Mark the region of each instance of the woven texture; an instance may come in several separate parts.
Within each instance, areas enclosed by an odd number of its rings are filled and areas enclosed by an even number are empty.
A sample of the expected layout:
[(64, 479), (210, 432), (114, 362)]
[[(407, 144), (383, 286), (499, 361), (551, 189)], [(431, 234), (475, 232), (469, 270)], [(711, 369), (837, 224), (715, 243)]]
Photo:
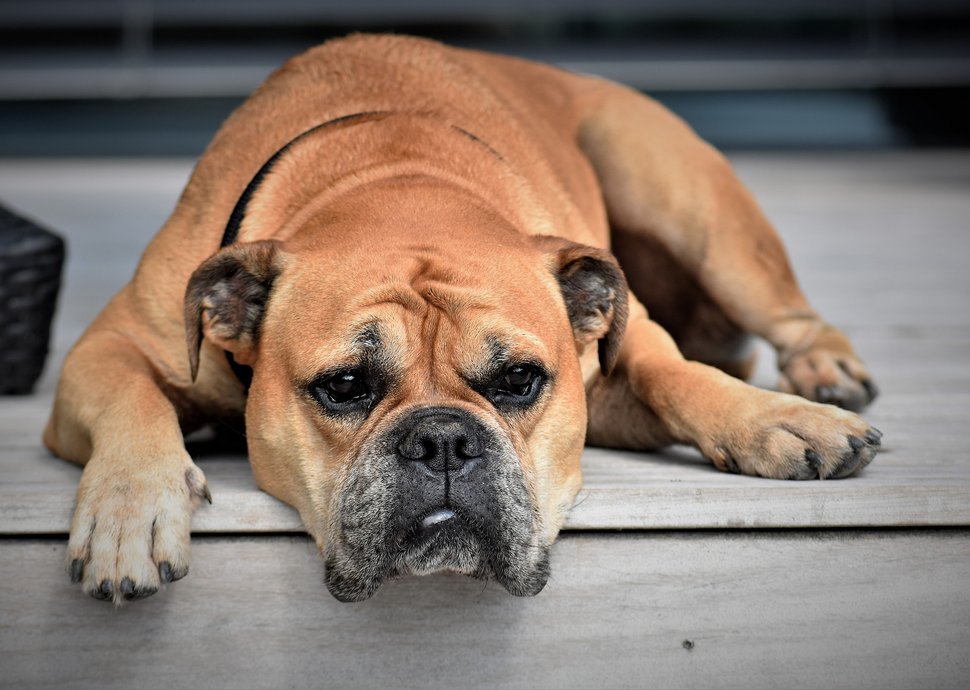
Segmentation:
[(48, 351), (51, 322), (55, 309), (64, 257), (64, 241), (56, 235), (0, 206), (0, 394), (29, 394), (42, 372)]

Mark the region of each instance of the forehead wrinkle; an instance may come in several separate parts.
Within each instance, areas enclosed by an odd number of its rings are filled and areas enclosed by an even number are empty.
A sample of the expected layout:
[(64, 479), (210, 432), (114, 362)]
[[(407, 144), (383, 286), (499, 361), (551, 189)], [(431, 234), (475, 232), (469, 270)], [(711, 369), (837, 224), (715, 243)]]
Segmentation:
[(462, 317), (462, 312), (476, 310), (489, 310), (497, 307), (497, 303), (477, 290), (460, 288), (435, 281), (428, 281), (419, 290), (419, 294), (426, 300), (429, 305), (438, 309), (450, 320), (455, 321)]
[(409, 286), (397, 284), (385, 284), (374, 287), (366, 292), (356, 306), (354, 310), (373, 308), (388, 305), (394, 305), (402, 307), (407, 311), (416, 312), (423, 312), (427, 306), (425, 301), (419, 293)]

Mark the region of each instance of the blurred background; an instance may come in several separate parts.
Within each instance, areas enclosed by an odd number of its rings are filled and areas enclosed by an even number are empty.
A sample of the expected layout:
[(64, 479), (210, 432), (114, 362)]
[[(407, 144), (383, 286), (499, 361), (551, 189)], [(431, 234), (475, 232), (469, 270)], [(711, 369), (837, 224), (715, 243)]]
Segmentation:
[(617, 80), (651, 93), (684, 117), (706, 138), (724, 149), (868, 149), (967, 146), (970, 139), (970, 3), (966, 0), (401, 0), (0, 0), (0, 157), (89, 156), (196, 156), (226, 115), (276, 67), (289, 56), (326, 39), (355, 31), (390, 31), (425, 36), (460, 45), (528, 57)]

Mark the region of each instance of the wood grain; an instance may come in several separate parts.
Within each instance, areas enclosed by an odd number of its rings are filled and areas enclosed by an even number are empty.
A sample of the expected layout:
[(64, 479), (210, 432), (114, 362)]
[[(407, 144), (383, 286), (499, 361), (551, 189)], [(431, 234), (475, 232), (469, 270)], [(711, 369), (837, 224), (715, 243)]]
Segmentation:
[[(568, 520), (567, 530), (553, 548), (553, 575), (545, 591), (533, 599), (514, 599), (497, 586), (446, 575), (389, 583), (369, 602), (349, 606), (332, 600), (322, 583), (323, 566), (294, 511), (257, 490), (244, 457), (192, 447), (213, 488), (214, 503), (195, 514), (192, 575), (150, 599), (118, 609), (83, 596), (64, 574), (64, 540), (81, 469), (51, 457), (39, 445), (59, 366), (72, 342), (131, 273), (138, 255), (170, 210), (191, 169), (191, 161), (0, 161), (0, 199), (66, 234), (69, 258), (48, 369), (34, 396), (0, 399), (0, 534), (16, 536), (0, 540), (0, 688), (313, 687), (756, 688), (965, 688), (970, 686), (970, 529), (970, 455), (965, 437), (970, 419), (970, 274), (965, 265), (970, 252), (970, 152), (907, 154), (763, 154), (735, 157), (736, 168), (779, 228), (810, 299), (828, 319), (846, 330), (882, 385), (883, 396), (865, 416), (885, 432), (886, 449), (858, 479), (790, 484), (721, 474), (686, 448), (648, 455), (588, 448), (584, 458), (585, 487)], [(771, 387), (775, 379), (772, 355), (762, 345), (756, 383)]]
[(518, 600), (497, 586), (447, 574), (388, 583), (370, 601), (343, 605), (330, 597), (322, 582), (323, 565), (305, 537), (200, 538), (195, 541), (191, 575), (151, 598), (117, 609), (84, 596), (63, 571), (64, 544), (30, 540), (0, 541), (0, 688), (273, 688), (287, 687), (448, 688), (462, 687), (609, 688), (965, 688), (970, 677), (970, 595), (966, 586), (970, 532), (954, 531), (664, 533), (566, 536), (554, 547), (551, 581), (537, 597)]
[[(885, 433), (885, 450), (860, 477), (836, 482), (785, 483), (719, 474), (691, 450), (677, 449), (661, 454), (635, 454), (589, 448), (584, 459), (585, 485), (566, 529), (887, 526), (970, 525), (970, 460), (965, 435), (970, 415), (970, 273), (964, 265), (970, 249), (966, 220), (970, 215), (970, 153), (959, 153), (810, 155), (762, 154), (735, 157), (736, 168), (779, 228), (807, 293), (824, 315), (847, 331), (882, 386), (882, 397), (865, 416)], [(68, 235), (70, 255), (51, 362), (35, 396), (0, 399), (0, 534), (65, 533), (80, 469), (49, 457), (38, 441), (50, 404), (58, 367), (71, 342), (130, 274), (140, 252), (170, 210), (191, 168), (190, 161), (0, 161), (2, 200)], [(256, 489), (243, 456), (201, 455), (197, 460), (209, 478), (216, 502), (195, 515), (195, 532), (301, 532), (296, 513)], [(773, 355), (763, 345), (755, 382), (766, 387), (774, 384)]]

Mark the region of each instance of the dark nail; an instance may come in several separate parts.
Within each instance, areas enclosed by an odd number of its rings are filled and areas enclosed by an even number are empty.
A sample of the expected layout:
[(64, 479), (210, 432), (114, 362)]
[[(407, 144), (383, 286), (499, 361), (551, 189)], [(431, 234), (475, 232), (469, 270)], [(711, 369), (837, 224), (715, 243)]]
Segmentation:
[(80, 582), (83, 575), (84, 565), (84, 559), (75, 559), (71, 561), (70, 572), (70, 576), (72, 583), (76, 584)]
[(823, 460), (821, 456), (815, 451), (811, 449), (806, 449), (805, 453), (805, 457), (807, 461), (813, 468), (818, 469), (823, 464)]
[(830, 479), (840, 479), (848, 476), (854, 473), (861, 464), (861, 457), (856, 450), (844, 454), (838, 466), (833, 469), (829, 475)]
[(883, 437), (883, 432), (881, 432), (878, 428), (874, 427), (870, 427), (870, 432), (873, 433), (880, 439)]
[(168, 561), (164, 561), (159, 564), (159, 573), (160, 579), (162, 583), (168, 583), (173, 580), (172, 575), (171, 565)]
[(100, 588), (100, 592), (104, 595), (104, 598), (110, 598), (113, 594), (113, 584), (111, 580), (106, 579), (101, 582)]
[(130, 598), (130, 600), (137, 600), (145, 598), (151, 596), (157, 592), (157, 588), (155, 587), (138, 588)]
[(881, 444), (881, 435), (875, 434), (871, 428), (870, 430), (866, 432), (864, 439), (867, 443), (871, 445), (878, 446)]
[(848, 438), (849, 445), (852, 447), (853, 451), (857, 452), (865, 446), (865, 444), (863, 440), (857, 437), (850, 435)]
[(120, 591), (126, 600), (130, 600), (134, 597), (135, 591), (134, 585), (131, 579), (126, 576), (121, 580), (120, 587)]
[(204, 480), (204, 476), (199, 472), (198, 476), (202, 478), (202, 482), (201, 486), (196, 483), (196, 475), (191, 467), (185, 471), (185, 481), (190, 491), (201, 498), (206, 499), (211, 505), (211, 495), (207, 486)]

